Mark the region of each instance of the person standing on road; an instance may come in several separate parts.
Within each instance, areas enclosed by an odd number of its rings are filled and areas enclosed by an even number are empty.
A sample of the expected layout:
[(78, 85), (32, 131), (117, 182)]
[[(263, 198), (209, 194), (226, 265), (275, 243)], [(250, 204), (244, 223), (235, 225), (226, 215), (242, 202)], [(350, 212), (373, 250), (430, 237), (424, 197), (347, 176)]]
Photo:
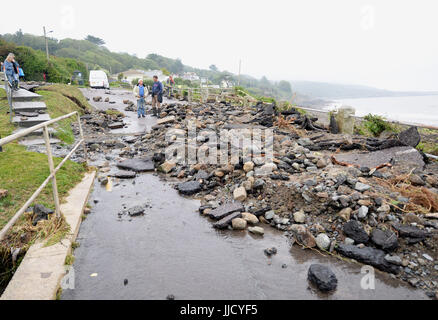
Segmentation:
[(152, 86), (152, 101), (153, 115), (159, 118), (160, 110), (161, 103), (162, 101), (163, 87), (162, 83), (158, 81), (158, 76), (154, 76), (153, 78), (154, 82)]
[(168, 79), (167, 78), (168, 94), (168, 98), (170, 99), (173, 95), (173, 88), (175, 84), (175, 82), (172, 76), (170, 75)]
[(18, 89), (18, 80), (17, 80), (15, 75), (16, 73), (14, 61), (15, 56), (13, 53), (9, 53), (5, 61), (4, 62), (4, 71), (11, 86), (13, 90), (17, 91)]
[(145, 99), (148, 95), (148, 89), (144, 86), (143, 82), (144, 81), (140, 79), (138, 82), (138, 85), (135, 86), (133, 90), (134, 94), (137, 99), (137, 106), (138, 118), (140, 119), (141, 117), (145, 118)]

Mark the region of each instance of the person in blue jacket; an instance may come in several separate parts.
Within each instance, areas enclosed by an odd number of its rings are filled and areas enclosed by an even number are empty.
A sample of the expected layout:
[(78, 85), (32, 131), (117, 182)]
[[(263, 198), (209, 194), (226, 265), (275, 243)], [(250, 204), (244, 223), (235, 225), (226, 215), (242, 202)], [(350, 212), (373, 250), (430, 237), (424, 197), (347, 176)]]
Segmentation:
[(8, 81), (11, 84), (12, 90), (18, 91), (18, 76), (16, 76), (16, 74), (18, 75), (18, 71), (15, 66), (15, 62), (14, 60), (15, 56), (13, 53), (9, 53), (5, 61), (4, 62), (4, 71), (7, 77)]
[(153, 78), (154, 82), (152, 86), (152, 102), (153, 116), (154, 116), (158, 117), (160, 113), (160, 108), (162, 100), (163, 88), (163, 87), (162, 83), (158, 81), (158, 76), (154, 76)]

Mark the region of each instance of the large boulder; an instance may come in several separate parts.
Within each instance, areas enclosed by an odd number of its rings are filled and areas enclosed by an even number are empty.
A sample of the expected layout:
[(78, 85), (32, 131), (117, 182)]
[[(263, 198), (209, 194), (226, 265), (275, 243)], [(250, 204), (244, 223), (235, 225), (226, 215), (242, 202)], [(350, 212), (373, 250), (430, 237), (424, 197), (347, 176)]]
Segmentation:
[(336, 251), (344, 256), (361, 262), (375, 267), (380, 270), (391, 273), (395, 274), (399, 273), (400, 269), (399, 267), (389, 262), (385, 258), (386, 252), (381, 250), (368, 247), (359, 248), (359, 247), (352, 245), (340, 244), (336, 247)]
[(398, 137), (399, 139), (404, 145), (413, 147), (417, 147), (421, 140), (421, 137), (418, 131), (417, 127), (412, 127), (400, 133)]
[(308, 273), (308, 280), (314, 284), (322, 291), (327, 292), (332, 291), (336, 289), (338, 281), (335, 274), (326, 266), (318, 264), (314, 264), (309, 267)]

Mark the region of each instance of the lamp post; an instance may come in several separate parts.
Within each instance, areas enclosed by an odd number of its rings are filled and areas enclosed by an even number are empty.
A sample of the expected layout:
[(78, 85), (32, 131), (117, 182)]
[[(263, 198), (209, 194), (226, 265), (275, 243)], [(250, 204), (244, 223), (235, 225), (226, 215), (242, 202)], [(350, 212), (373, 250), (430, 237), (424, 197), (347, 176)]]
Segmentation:
[(46, 50), (47, 61), (49, 61), (49, 56), (48, 43), (47, 34), (53, 33), (53, 31), (46, 32), (46, 30), (45, 26), (43, 26), (44, 36), (45, 40)]

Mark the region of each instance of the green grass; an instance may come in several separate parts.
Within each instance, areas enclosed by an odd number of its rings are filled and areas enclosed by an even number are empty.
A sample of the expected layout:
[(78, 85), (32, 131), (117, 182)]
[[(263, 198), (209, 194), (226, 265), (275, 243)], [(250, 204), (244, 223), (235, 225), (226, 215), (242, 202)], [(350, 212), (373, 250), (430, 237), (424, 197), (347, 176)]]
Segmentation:
[[(25, 147), (14, 142), (2, 147), (4, 151), (0, 153), (0, 188), (8, 190), (8, 195), (0, 201), (0, 227), (1, 229), (21, 207), (47, 177), (50, 173), (46, 155), (27, 151)], [(75, 111), (79, 111), (83, 108), (77, 105), (76, 100), (86, 108), (90, 107), (88, 103), (77, 88), (65, 85), (54, 85), (39, 91), (47, 105), (49, 114), (54, 118)], [(81, 180), (86, 170), (84, 166), (68, 160), (56, 175), (58, 188), (61, 199)], [(9, 121), (9, 116), (5, 108), (8, 104), (5, 98), (5, 91), (0, 88), (0, 133), (2, 137), (12, 133), (14, 127)], [(71, 120), (65, 120), (56, 128), (58, 138), (67, 143), (73, 143), (74, 137), (70, 126)], [(53, 209), (54, 205), (51, 182), (34, 202), (39, 203)], [(11, 233), (29, 223), (29, 219), (23, 216), (12, 229)], [(56, 166), (63, 160), (55, 157), (54, 161)], [(62, 226), (55, 231), (63, 230)]]
[[(89, 110), (92, 108), (77, 87), (58, 84), (50, 86), (46, 86), (36, 92), (41, 95), (42, 95), (47, 107), (47, 111), (51, 117), (53, 119), (72, 112), (77, 111), (82, 114), (85, 110)], [(71, 128), (71, 123), (77, 121), (77, 117), (71, 117), (61, 121), (54, 125), (54, 128), (56, 128), (55, 137), (68, 144), (72, 144), (75, 140), (75, 138)]]
[[(4, 152), (0, 153), (0, 186), (4, 189), (8, 190), (8, 196), (0, 200), (0, 228), (4, 226), (10, 218), (25, 202), (50, 174), (47, 157), (46, 155), (27, 151), (24, 146), (12, 143), (4, 146)], [(81, 180), (86, 169), (83, 165), (68, 161), (64, 165), (58, 172), (56, 176), (60, 197), (66, 196), (69, 190), (75, 186)], [(50, 182), (37, 199), (36, 203), (40, 203), (50, 208), (54, 208), (51, 183)], [(54, 158), (55, 167), (61, 162), (61, 158)]]

